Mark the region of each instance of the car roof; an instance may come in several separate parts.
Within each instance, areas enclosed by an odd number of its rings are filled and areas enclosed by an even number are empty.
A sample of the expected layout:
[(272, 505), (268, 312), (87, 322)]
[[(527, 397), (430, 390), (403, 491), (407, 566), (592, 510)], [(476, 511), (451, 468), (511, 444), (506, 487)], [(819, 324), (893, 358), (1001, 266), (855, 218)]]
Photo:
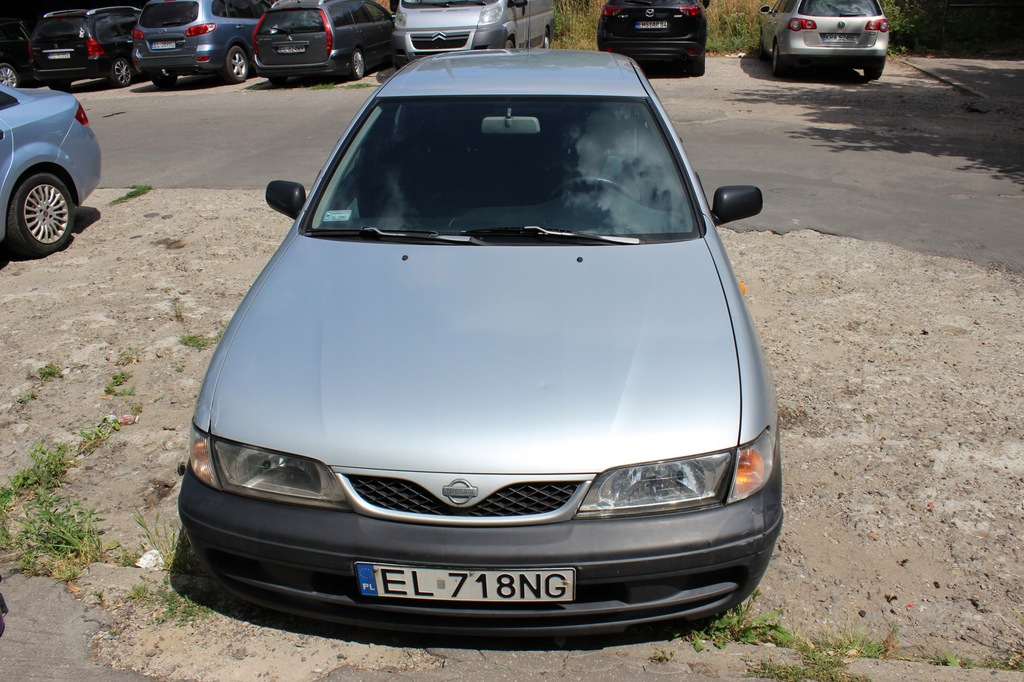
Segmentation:
[(649, 96), (645, 80), (633, 60), (618, 54), (588, 51), (534, 49), (530, 50), (491, 50), (445, 53), (413, 61), (393, 75), (377, 93), (378, 97), (451, 96), (476, 95), (548, 95), (630, 97), (645, 98)]
[(52, 18), (77, 17), (93, 16), (104, 13), (140, 13), (141, 9), (131, 6), (111, 6), (91, 9), (69, 9), (54, 11), (45, 14), (41, 17), (45, 19)]

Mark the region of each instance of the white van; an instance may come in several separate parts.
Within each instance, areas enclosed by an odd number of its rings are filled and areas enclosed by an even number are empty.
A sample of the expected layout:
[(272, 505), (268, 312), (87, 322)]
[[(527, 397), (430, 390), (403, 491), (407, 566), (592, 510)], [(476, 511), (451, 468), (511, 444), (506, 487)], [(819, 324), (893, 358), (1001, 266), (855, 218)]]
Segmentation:
[(417, 58), (441, 52), (520, 47), (549, 47), (553, 33), (554, 19), (553, 0), (401, 0), (395, 15), (395, 28), (392, 38), (392, 53), (394, 64), (400, 66)]

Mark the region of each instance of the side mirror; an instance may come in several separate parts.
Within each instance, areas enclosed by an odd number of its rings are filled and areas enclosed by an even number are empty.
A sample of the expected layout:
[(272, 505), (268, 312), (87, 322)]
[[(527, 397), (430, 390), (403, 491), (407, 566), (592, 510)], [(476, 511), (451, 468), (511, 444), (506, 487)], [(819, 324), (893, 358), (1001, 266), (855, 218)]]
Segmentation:
[(764, 5), (759, 8), (759, 13), (763, 14), (767, 14), (771, 12), (771, 7), (768, 5)]
[(703, 6), (706, 10), (710, 4), (710, 1), (712, 0), (702, 0), (702, 1)]
[(265, 193), (265, 198), (268, 205), (273, 209), (293, 219), (297, 218), (305, 203), (306, 195), (304, 187), (299, 183), (289, 181), (275, 180), (268, 184)]
[(717, 189), (714, 195), (712, 210), (713, 217), (717, 225), (723, 224), (760, 214), (763, 206), (763, 199), (761, 191), (758, 187), (746, 185), (738, 185), (736, 186), (724, 186)]
[(528, 0), (509, 0), (509, 6), (517, 8), (522, 8), (526, 7)]

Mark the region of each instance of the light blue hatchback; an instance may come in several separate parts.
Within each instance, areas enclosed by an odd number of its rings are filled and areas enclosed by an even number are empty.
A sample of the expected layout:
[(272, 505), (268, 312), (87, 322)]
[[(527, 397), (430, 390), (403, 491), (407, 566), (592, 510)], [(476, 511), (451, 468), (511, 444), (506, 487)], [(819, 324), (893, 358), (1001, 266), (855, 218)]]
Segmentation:
[(0, 239), (8, 249), (22, 256), (41, 257), (64, 248), (70, 240), (73, 232), (76, 207), (94, 190), (100, 180), (101, 160), (100, 149), (83, 108), (73, 95), (52, 91), (26, 91), (0, 86), (0, 209)]

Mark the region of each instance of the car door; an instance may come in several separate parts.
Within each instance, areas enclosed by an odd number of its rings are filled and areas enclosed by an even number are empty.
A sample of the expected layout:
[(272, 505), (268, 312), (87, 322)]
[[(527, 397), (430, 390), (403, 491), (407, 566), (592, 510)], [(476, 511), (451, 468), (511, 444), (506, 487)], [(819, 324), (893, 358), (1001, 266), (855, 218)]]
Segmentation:
[[(0, 91), (0, 200), (5, 208), (0, 216), (0, 221), (6, 221), (6, 199), (12, 189), (8, 184), (8, 178), (13, 162), (13, 138), (11, 126), (5, 121), (4, 110), (18, 104), (17, 99), (5, 92)], [(0, 233), (1, 240), (4, 233)]]
[(31, 76), (31, 70), (28, 50), (29, 36), (21, 21), (0, 21), (0, 63), (8, 64), (17, 71), (20, 80), (25, 80)]
[(356, 20), (362, 22), (361, 27), (362, 40), (367, 54), (367, 61), (372, 64), (379, 64), (390, 58), (391, 35), (394, 29), (394, 25), (390, 15), (378, 3), (367, 0), (363, 0), (361, 11), (356, 13)]
[(226, 0), (226, 7), (230, 25), (234, 28), (235, 34), (248, 48), (248, 53), (252, 54), (252, 36), (259, 19), (267, 9), (267, 4), (262, 0)]
[(771, 51), (773, 42), (780, 31), (787, 25), (789, 16), (797, 0), (777, 0), (769, 13), (764, 16), (761, 29), (761, 44), (766, 53)]

